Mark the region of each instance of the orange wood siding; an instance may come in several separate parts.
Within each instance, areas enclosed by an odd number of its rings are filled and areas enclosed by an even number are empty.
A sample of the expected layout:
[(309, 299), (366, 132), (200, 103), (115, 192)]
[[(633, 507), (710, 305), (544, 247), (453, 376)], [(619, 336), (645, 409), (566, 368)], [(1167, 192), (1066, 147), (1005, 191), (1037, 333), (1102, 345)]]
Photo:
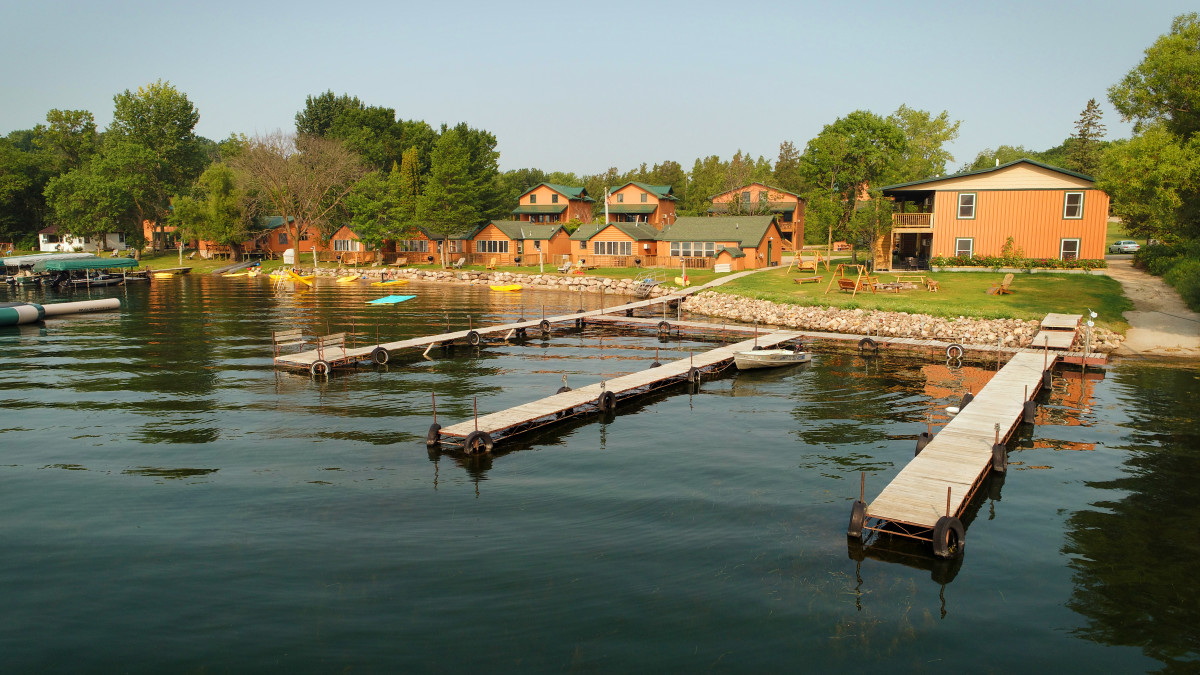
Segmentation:
[[(1066, 190), (1045, 190), (981, 190), (976, 192), (975, 220), (957, 218), (959, 192), (937, 192), (935, 197), (933, 238), (931, 256), (954, 256), (957, 238), (973, 238), (975, 256), (999, 255), (1008, 237), (1013, 237), (1015, 247), (1023, 249), (1025, 258), (1060, 258), (1062, 239), (1080, 239), (1079, 258), (1100, 259), (1104, 256), (1109, 200), (1108, 194), (1096, 189)], [(1084, 192), (1083, 219), (1063, 219), (1065, 192)]]
[[(621, 205), (625, 206), (632, 205), (649, 204), (655, 207), (654, 211), (645, 215), (645, 222), (655, 226), (659, 230), (663, 229), (664, 222), (673, 222), (675, 215), (675, 203), (670, 200), (660, 200), (656, 195), (631, 184), (609, 194), (609, 206)], [(618, 202), (617, 198), (618, 194), (623, 196), (624, 202)], [(647, 202), (642, 202), (641, 197), (645, 193)]]

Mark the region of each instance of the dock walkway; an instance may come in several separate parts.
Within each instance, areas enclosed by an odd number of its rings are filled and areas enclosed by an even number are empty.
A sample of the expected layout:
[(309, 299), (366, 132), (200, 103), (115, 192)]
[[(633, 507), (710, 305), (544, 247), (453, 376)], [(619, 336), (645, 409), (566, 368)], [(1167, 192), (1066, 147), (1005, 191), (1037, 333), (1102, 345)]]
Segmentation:
[(975, 490), (994, 463), (993, 445), (1006, 442), (1022, 417), (1027, 394), (1031, 398), (1041, 386), (1046, 365), (1052, 366), (1061, 352), (1027, 349), (1016, 354), (988, 383), (893, 479), (870, 504), (856, 502), (848, 535), (862, 537), (862, 530), (883, 531), (933, 542), (935, 554), (953, 548), (962, 540), (961, 522), (956, 533), (947, 517), (957, 519), (962, 515)]
[(798, 334), (790, 331), (761, 333), (756, 340), (746, 340), (641, 371), (550, 396), (443, 428), (435, 425), (431, 428), (427, 441), (432, 444), (451, 439), (461, 440), (468, 453), (476, 451), (474, 437), (480, 439), (481, 449), (490, 450), (496, 440), (552, 423), (567, 416), (613, 410), (624, 400), (672, 384), (697, 381), (704, 374), (718, 371), (731, 364), (735, 353), (750, 350), (755, 346), (769, 347), (798, 338)]

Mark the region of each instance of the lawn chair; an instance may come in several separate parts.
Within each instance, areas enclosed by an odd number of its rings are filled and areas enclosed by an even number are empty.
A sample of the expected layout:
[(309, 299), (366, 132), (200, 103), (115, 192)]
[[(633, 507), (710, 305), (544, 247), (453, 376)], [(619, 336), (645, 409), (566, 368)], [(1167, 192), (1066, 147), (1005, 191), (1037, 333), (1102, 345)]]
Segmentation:
[(494, 255), (487, 264), (486, 267), (487, 270), (495, 270), (497, 265), (498, 259)]
[(996, 295), (1011, 294), (1012, 292), (1009, 288), (1014, 279), (1014, 274), (1008, 273), (1003, 277), (1002, 281), (997, 284), (993, 284), (992, 287), (988, 289), (987, 293)]
[(452, 269), (462, 269), (467, 259), (466, 257), (460, 257), (456, 262), (452, 264)]
[(569, 272), (572, 266), (572, 262), (568, 260), (556, 269), (558, 273), (565, 273)]

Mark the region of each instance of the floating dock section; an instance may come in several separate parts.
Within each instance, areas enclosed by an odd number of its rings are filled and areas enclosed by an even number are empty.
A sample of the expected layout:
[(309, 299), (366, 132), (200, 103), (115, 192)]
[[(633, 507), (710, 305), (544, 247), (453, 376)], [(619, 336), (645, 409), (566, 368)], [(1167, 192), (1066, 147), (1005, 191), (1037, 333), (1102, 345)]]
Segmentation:
[(1007, 466), (1006, 442), (1033, 403), (1027, 403), (1040, 388), (1061, 352), (1027, 349), (1017, 353), (931, 440), (926, 433), (918, 441), (918, 453), (869, 505), (865, 500), (865, 484), (852, 510), (848, 536), (862, 539), (865, 531), (877, 531), (931, 542), (936, 556), (952, 557), (961, 552), (965, 533), (960, 518), (976, 490), (989, 471), (1005, 471)]
[(467, 453), (490, 452), (497, 441), (551, 424), (569, 417), (586, 414), (615, 412), (623, 401), (664, 387), (683, 382), (698, 383), (703, 376), (720, 371), (732, 364), (734, 354), (760, 347), (770, 347), (800, 338), (797, 332), (771, 332), (760, 334), (755, 338), (715, 349), (665, 364), (650, 367), (645, 370), (576, 389), (567, 390), (542, 399), (443, 428), (435, 422), (427, 434), (427, 444), (433, 446), (447, 441), (459, 444)]

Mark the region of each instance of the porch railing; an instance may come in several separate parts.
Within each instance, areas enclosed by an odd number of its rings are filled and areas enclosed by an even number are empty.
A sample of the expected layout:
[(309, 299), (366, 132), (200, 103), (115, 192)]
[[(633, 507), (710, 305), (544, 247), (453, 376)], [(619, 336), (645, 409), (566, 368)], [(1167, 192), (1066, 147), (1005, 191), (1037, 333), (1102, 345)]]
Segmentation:
[(933, 213), (898, 213), (892, 215), (893, 227), (898, 228), (921, 229), (932, 229), (933, 225)]

